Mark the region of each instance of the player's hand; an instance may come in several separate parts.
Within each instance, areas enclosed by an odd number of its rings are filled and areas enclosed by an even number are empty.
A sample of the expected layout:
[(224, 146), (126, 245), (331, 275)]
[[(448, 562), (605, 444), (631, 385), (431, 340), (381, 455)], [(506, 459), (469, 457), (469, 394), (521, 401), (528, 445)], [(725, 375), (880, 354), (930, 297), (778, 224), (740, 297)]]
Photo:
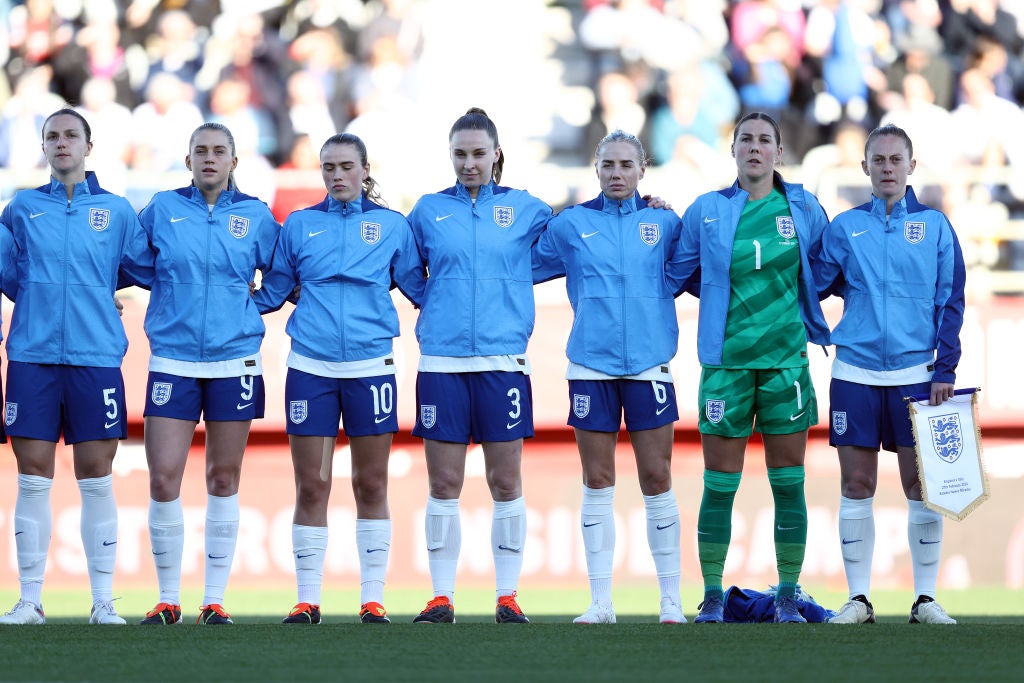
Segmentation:
[(251, 297), (255, 292), (256, 290), (256, 284), (253, 280), (248, 283), (249, 293)]
[(940, 405), (954, 396), (954, 385), (951, 383), (931, 383), (930, 400), (930, 405)]
[(672, 206), (660, 197), (648, 195), (643, 195), (641, 198), (646, 201), (649, 208), (672, 210)]
[(123, 303), (115, 294), (114, 299), (114, 304), (119, 314), (119, 316), (123, 316)]

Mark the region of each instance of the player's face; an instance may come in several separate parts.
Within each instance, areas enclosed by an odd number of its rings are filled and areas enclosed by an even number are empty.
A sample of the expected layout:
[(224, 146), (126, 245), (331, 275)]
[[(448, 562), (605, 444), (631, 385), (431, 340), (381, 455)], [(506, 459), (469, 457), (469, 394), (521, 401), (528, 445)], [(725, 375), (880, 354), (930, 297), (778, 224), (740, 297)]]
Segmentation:
[(194, 135), (190, 152), (186, 159), (186, 166), (192, 171), (195, 184), (201, 191), (209, 192), (227, 189), (230, 174), (238, 164), (238, 157), (234, 155), (230, 141), (223, 131), (203, 129)]
[(351, 202), (360, 197), (363, 189), (363, 182), (369, 175), (369, 165), (363, 166), (359, 151), (354, 145), (346, 144), (331, 144), (323, 150), (320, 157), (320, 166), (323, 180), (327, 190), (331, 197), (338, 201), (345, 202)]
[(474, 197), (480, 187), (486, 185), (491, 181), (493, 168), (500, 156), (500, 149), (485, 130), (460, 130), (453, 135), (450, 142), (450, 153), (455, 173), (458, 179)]
[(77, 181), (84, 177), (84, 163), (92, 148), (92, 143), (86, 141), (86, 133), (82, 122), (76, 117), (65, 113), (49, 119), (44, 127), (42, 149), (55, 178), (62, 180), (66, 179)]
[(866, 160), (862, 161), (862, 168), (870, 178), (873, 194), (880, 199), (886, 200), (890, 204), (901, 199), (905, 195), (908, 179), (916, 166), (916, 160), (910, 158), (909, 150), (904, 140), (896, 136), (882, 135), (874, 139), (867, 150)]
[(617, 141), (609, 143), (603, 146), (595, 162), (596, 171), (602, 191), (607, 198), (618, 200), (624, 200), (632, 197), (636, 191), (639, 181), (644, 176), (645, 166), (639, 156), (639, 152), (635, 146), (626, 142)]
[(742, 179), (756, 180), (773, 173), (775, 165), (782, 153), (782, 148), (776, 138), (773, 126), (767, 121), (759, 119), (750, 119), (743, 122), (738, 129), (732, 147), (732, 153), (736, 161), (738, 176)]

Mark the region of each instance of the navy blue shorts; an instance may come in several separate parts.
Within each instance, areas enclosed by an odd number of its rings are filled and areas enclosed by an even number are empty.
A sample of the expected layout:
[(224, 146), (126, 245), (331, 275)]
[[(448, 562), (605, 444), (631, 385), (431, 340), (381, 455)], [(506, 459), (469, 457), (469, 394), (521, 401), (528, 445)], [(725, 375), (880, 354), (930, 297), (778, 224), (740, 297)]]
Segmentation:
[(899, 386), (878, 386), (861, 384), (833, 378), (830, 385), (830, 444), (834, 446), (854, 446), (877, 450), (881, 448), (895, 453), (897, 447), (914, 447), (914, 439), (908, 406), (903, 397), (930, 392), (931, 382)]
[(627, 431), (640, 431), (653, 429), (678, 420), (676, 398), (673, 384), (655, 381), (613, 379), (609, 380), (569, 380), (570, 411), (567, 424), (580, 429), (603, 432), (618, 432), (624, 416)]
[(417, 417), (412, 434), (420, 438), (456, 443), (503, 442), (532, 437), (534, 433), (533, 424), (532, 390), (529, 376), (518, 372), (493, 372), (446, 373), (418, 372), (416, 387), (417, 399)]
[(373, 377), (349, 378), (324, 377), (289, 368), (287, 373), (285, 393), (287, 416), (286, 432), (290, 435), (336, 437), (341, 421), (348, 438), (398, 432), (396, 399), (397, 395), (395, 376), (391, 374)]
[(8, 436), (35, 439), (57, 443), (63, 435), (66, 444), (108, 439), (127, 439), (127, 428), (123, 378), (119, 367), (96, 367), (29, 363), (9, 361), (5, 418), (6, 432)]
[(265, 405), (265, 390), (262, 375), (248, 375), (224, 378), (195, 378), (150, 371), (148, 378), (148, 388), (144, 416), (164, 417), (198, 422), (201, 416), (207, 421), (244, 421), (264, 417)]

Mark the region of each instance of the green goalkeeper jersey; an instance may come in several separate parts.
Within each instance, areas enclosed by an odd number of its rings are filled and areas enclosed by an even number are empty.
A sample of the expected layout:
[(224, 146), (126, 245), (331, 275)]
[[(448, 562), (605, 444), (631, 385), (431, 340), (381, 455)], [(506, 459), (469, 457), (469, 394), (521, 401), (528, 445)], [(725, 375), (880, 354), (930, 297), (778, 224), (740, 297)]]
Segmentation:
[(807, 364), (806, 347), (806, 332), (801, 318), (798, 301), (800, 255), (796, 232), (786, 198), (776, 187), (768, 195), (760, 200), (748, 200), (743, 210), (735, 233), (730, 271), (731, 294), (726, 326), (721, 367), (755, 369), (800, 367)]

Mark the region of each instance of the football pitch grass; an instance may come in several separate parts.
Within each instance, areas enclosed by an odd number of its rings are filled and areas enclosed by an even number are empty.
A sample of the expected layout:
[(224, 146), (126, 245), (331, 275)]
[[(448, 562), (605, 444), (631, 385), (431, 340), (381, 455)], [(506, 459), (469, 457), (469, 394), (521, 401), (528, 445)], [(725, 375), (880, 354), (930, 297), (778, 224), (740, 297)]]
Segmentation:
[[(412, 625), (411, 620), (429, 596), (424, 588), (387, 590), (391, 626), (359, 624), (355, 615), (356, 591), (326, 591), (323, 598), (325, 619), (321, 626), (284, 626), (278, 622), (294, 602), (293, 590), (246, 591), (229, 589), (228, 605), (236, 625), (217, 628), (192, 625), (201, 595), (187, 589), (183, 595), (186, 624), (172, 627), (104, 627), (87, 625), (88, 591), (46, 591), (47, 625), (39, 627), (0, 627), (0, 681), (343, 681), (707, 681), (1020, 681), (1024, 675), (1024, 592), (997, 589), (941, 592), (940, 600), (961, 623), (946, 627), (907, 624), (910, 596), (905, 592), (880, 592), (873, 597), (880, 623), (862, 626), (742, 624), (668, 626), (656, 624), (657, 592), (652, 588), (616, 589), (614, 596), (619, 624), (604, 626), (575, 626), (569, 622), (590, 602), (585, 589), (526, 590), (519, 601), (533, 623), (525, 626), (493, 624), (493, 591), (469, 589), (456, 594), (457, 625)], [(153, 603), (152, 591), (131, 590), (114, 604), (133, 625)], [(835, 608), (845, 601), (845, 594), (814, 592), (820, 604)], [(685, 615), (692, 621), (698, 597), (691, 588), (683, 593)], [(11, 590), (0, 591), (4, 610), (17, 599)]]

